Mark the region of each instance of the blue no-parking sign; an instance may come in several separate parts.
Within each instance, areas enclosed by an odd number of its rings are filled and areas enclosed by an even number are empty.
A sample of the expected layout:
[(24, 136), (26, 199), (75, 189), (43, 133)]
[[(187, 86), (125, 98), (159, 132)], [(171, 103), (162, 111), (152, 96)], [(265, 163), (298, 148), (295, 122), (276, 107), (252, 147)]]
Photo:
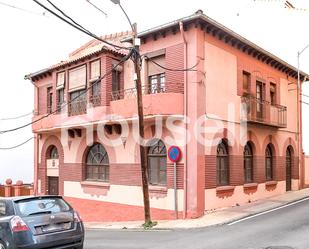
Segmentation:
[(168, 151), (168, 156), (171, 161), (175, 163), (179, 161), (181, 157), (181, 151), (179, 147), (177, 146), (171, 146)]

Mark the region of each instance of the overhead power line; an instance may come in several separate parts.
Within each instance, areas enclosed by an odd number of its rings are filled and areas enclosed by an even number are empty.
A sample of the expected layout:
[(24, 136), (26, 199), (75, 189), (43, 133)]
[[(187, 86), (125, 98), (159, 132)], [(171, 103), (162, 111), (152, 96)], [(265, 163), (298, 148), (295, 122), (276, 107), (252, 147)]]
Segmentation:
[(85, 28), (65, 13), (59, 8), (54, 4), (51, 1), (47, 0), (57, 11), (61, 13), (64, 17), (61, 16), (52, 10), (50, 9), (40, 2), (36, 0), (33, 0), (34, 2), (52, 14), (61, 20), (78, 30), (100, 41), (115, 48), (116, 49), (123, 49), (130, 50), (131, 48), (126, 47), (117, 45), (107, 41), (96, 35), (90, 31)]
[(34, 113), (32, 112), (30, 112), (19, 116), (13, 117), (4, 118), (0, 118), (0, 122), (1, 121), (13, 120), (18, 119), (29, 116), (30, 115)]
[(46, 17), (49, 17), (45, 15), (45, 12), (40, 13), (36, 12), (34, 12), (30, 10), (16, 6), (9, 4), (8, 4), (4, 2), (0, 2), (0, 6), (1, 5), (11, 8), (22, 11), (27, 13)]
[(197, 72), (199, 70), (193, 68), (196, 68), (199, 63), (199, 61), (193, 66), (189, 68), (182, 69), (178, 68), (169, 68), (162, 65), (158, 63), (152, 59), (147, 56), (144, 56), (145, 58), (157, 66), (168, 71), (193, 71)]
[(59, 107), (54, 111), (43, 116), (33, 121), (28, 123), (21, 126), (6, 130), (4, 130), (0, 131), (0, 135), (5, 133), (12, 132), (17, 130), (22, 129), (38, 122), (54, 114), (59, 112), (61, 110), (66, 106), (70, 104), (80, 97), (87, 93), (93, 86), (97, 84), (103, 79), (107, 76), (112, 73), (112, 71), (118, 67), (121, 64), (130, 58), (134, 52), (133, 48), (128, 54), (129, 55), (124, 56), (119, 62), (114, 65), (111, 69), (98, 79), (90, 86), (83, 92), (82, 92), (78, 95), (69, 101), (68, 101), (63, 105)]
[(86, 2), (87, 2), (99, 11), (105, 15), (105, 17), (107, 17), (107, 13), (106, 13), (100, 8), (94, 4), (89, 0), (86, 0)]
[(17, 145), (10, 147), (0, 147), (0, 150), (9, 150), (14, 149), (20, 147), (29, 142), (33, 139), (35, 138), (33, 137), (30, 138), (23, 142)]

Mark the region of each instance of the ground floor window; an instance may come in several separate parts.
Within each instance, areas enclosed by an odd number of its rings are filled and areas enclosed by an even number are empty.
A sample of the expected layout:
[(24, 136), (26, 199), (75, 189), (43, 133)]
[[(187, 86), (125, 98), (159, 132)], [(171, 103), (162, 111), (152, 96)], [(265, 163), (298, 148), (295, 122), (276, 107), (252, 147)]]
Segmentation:
[(167, 173), (167, 166), (166, 168), (167, 160), (167, 155), (166, 148), (164, 144), (161, 140), (158, 140), (149, 148), (148, 153), (148, 165), (149, 173), (148, 171), (149, 177), (149, 183), (153, 185), (166, 185)]
[(250, 143), (247, 143), (244, 148), (244, 167), (245, 183), (252, 183), (253, 181), (253, 156), (252, 149)]
[(218, 186), (227, 185), (229, 184), (229, 167), (228, 152), (228, 148), (226, 143), (224, 142), (226, 141), (221, 141), (217, 148), (217, 158), (216, 162), (217, 166), (217, 184)]
[(108, 155), (105, 149), (101, 144), (98, 143), (93, 145), (93, 146), (89, 148), (86, 160), (86, 180), (103, 181), (107, 182), (108, 180), (109, 182), (109, 160)]
[(266, 174), (266, 180), (269, 181), (273, 180), (273, 154), (272, 149), (270, 144), (268, 144), (265, 151), (265, 158)]

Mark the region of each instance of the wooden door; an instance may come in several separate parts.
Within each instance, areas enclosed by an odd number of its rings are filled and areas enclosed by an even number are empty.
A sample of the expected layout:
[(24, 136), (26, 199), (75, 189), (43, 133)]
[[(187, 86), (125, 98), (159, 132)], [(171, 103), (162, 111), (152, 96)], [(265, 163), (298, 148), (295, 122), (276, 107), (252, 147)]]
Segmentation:
[(51, 195), (59, 195), (59, 178), (57, 177), (48, 177), (48, 194)]

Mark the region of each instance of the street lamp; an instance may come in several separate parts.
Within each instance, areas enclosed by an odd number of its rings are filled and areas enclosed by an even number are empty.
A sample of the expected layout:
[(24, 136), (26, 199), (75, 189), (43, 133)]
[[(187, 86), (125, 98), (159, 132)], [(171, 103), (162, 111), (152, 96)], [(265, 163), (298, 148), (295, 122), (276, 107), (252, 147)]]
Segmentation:
[(304, 169), (302, 159), (302, 144), (301, 130), (302, 132), (301, 125), (301, 102), (300, 104), (301, 98), (301, 92), (300, 73), (300, 56), (309, 46), (309, 44), (308, 44), (301, 50), (297, 52), (297, 102), (298, 112), (297, 119), (298, 139), (298, 150), (299, 156), (298, 154), (299, 160), (299, 164), (301, 167), (301, 172), (302, 176), (301, 181), (301, 187), (303, 187), (304, 177)]
[(300, 88), (300, 56), (309, 46), (309, 44), (302, 49), (302, 50), (297, 52), (297, 77), (298, 81), (297, 83), (297, 87)]

